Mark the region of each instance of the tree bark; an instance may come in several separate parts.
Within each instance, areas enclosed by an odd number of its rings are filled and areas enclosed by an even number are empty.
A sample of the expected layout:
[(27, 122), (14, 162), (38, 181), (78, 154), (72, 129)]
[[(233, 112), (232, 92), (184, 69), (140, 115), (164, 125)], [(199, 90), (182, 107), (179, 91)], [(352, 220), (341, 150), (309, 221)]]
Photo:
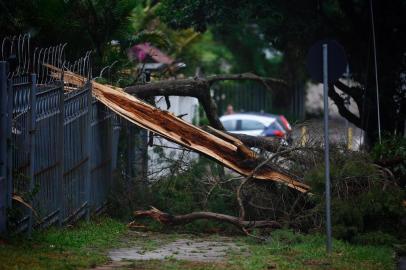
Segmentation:
[(158, 209), (151, 207), (151, 209), (149, 210), (134, 211), (134, 216), (137, 218), (144, 217), (148, 217), (153, 219), (163, 224), (173, 226), (186, 224), (194, 221), (203, 219), (212, 220), (229, 223), (243, 230), (244, 231), (256, 228), (281, 228), (281, 226), (278, 222), (271, 220), (242, 220), (237, 217), (228, 215), (211, 212), (193, 212), (188, 214), (182, 215), (173, 215), (163, 212)]

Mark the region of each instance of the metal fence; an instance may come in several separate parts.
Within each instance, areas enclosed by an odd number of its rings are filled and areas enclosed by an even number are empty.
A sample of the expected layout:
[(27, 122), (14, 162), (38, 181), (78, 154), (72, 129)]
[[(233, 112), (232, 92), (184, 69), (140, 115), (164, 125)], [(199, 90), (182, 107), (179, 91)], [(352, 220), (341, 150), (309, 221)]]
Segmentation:
[(272, 97), (270, 91), (265, 88), (261, 83), (257, 82), (245, 82), (241, 83), (231, 82), (225, 83), (219, 83), (214, 86), (216, 89), (213, 97), (216, 101), (218, 109), (218, 112), (221, 116), (226, 110), (228, 105), (231, 104), (234, 108), (235, 111), (242, 112), (264, 112), (271, 113), (275, 109), (272, 105)]
[(232, 105), (235, 112), (262, 112), (276, 114), (282, 114), (291, 119), (292, 120), (304, 119), (304, 89), (298, 84), (293, 85), (292, 88), (278, 89), (272, 89), (272, 92), (264, 86), (263, 83), (256, 81), (246, 81), (244, 82), (220, 82), (213, 85), (213, 97), (216, 102), (219, 115), (225, 114), (228, 105)]
[[(8, 56), (4, 51), (5, 40), (2, 47), (2, 59), (7, 61), (0, 61), (0, 129), (0, 231), (29, 232), (36, 227), (44, 227), (54, 224), (60, 225), (73, 222), (81, 218), (88, 218), (92, 213), (99, 214), (106, 204), (116, 159), (113, 155), (117, 153), (118, 131), (114, 114), (92, 97), (90, 80), (84, 87), (78, 89), (65, 84), (63, 78), (55, 78), (43, 64), (48, 63), (63, 69), (67, 68), (90, 77), (90, 54), (70, 64), (63, 60), (65, 46), (61, 45), (44, 49), (36, 49), (30, 58), (29, 37), (20, 37), (11, 43)], [(17, 67), (13, 68), (10, 59), (14, 51), (18, 60)]]

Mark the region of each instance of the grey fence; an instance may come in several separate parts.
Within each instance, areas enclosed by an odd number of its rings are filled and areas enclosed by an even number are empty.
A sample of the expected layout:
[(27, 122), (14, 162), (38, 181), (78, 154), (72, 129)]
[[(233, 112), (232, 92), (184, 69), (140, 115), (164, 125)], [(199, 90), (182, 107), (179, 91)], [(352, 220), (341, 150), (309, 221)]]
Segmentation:
[(92, 98), (90, 81), (81, 88), (74, 88), (64, 83), (63, 78), (56, 78), (41, 64), (49, 63), (62, 68), (68, 68), (90, 76), (89, 54), (70, 65), (62, 60), (64, 46), (57, 46), (42, 50), (34, 50), (32, 68), (25, 68), (27, 60), (19, 60), (17, 71), (10, 70), (10, 61), (0, 61), (0, 101), (1, 117), (0, 126), (0, 231), (30, 232), (34, 227), (44, 227), (54, 224), (60, 225), (74, 222), (81, 218), (88, 218), (92, 214), (99, 214), (106, 205), (111, 184), (112, 173), (115, 167), (118, 139), (118, 129), (115, 115), (102, 104)]

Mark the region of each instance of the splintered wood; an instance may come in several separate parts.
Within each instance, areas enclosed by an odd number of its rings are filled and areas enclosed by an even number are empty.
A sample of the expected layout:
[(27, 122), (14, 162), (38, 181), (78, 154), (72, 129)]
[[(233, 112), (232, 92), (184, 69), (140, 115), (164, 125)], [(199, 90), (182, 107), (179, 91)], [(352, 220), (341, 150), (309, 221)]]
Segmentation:
[[(158, 109), (129, 94), (124, 92), (123, 89), (98, 83), (93, 80), (92, 85), (93, 95), (101, 102), (113, 111), (133, 123), (160, 135), (171, 141), (179, 144), (191, 150), (196, 151), (214, 159), (229, 168), (243, 175), (252, 177), (256, 179), (274, 181), (284, 184), (301, 192), (307, 192), (309, 187), (286, 174), (276, 171), (268, 165), (255, 169), (260, 163), (254, 151), (245, 146), (241, 141), (220, 131), (216, 130), (215, 135), (209, 133), (173, 115), (172, 113)], [(81, 86), (85, 83), (85, 78), (68, 71), (64, 71), (64, 81), (72, 85)], [(52, 66), (48, 66), (57, 74), (62, 71)]]

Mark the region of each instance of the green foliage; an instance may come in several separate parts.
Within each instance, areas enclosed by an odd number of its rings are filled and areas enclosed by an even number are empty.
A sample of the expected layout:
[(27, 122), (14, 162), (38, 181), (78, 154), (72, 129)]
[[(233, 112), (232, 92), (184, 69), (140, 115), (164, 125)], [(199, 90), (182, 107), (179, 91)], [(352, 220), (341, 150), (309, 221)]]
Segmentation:
[[(406, 195), (405, 190), (401, 189), (382, 176), (382, 172), (374, 165), (366, 154), (349, 152), (333, 155), (331, 163), (332, 201), (332, 210), (333, 232), (335, 237), (356, 242), (362, 242), (367, 241), (368, 236), (373, 236), (375, 231), (393, 235), (401, 238), (405, 237), (404, 230), (404, 226), (401, 221), (406, 213), (406, 210), (402, 203)], [(318, 166), (306, 173), (305, 178), (311, 185), (314, 192), (312, 200), (319, 212), (324, 216), (324, 206), (325, 202), (324, 193), (324, 166)], [(383, 238), (381, 241), (387, 243), (387, 238)]]
[[(216, 187), (212, 190), (209, 198), (207, 198), (208, 187), (205, 184), (203, 179), (209, 175), (216, 176), (221, 174), (222, 167), (205, 158), (199, 158), (199, 161), (193, 162), (189, 168), (182, 172), (172, 174), (165, 178), (160, 180), (152, 186), (151, 191), (154, 196), (150, 204), (163, 211), (175, 214), (185, 214), (196, 211), (209, 211), (233, 215), (237, 215), (237, 204), (234, 189), (231, 185), (229, 188)], [(229, 229), (231, 227), (226, 224), (203, 220), (200, 220), (184, 226), (185, 230), (199, 232), (204, 231)]]
[(353, 242), (358, 244), (367, 245), (382, 245), (391, 246), (395, 243), (399, 242), (399, 239), (398, 239), (391, 234), (380, 232), (382, 231), (372, 231), (374, 232), (363, 233), (355, 235), (353, 239)]
[[(333, 232), (335, 237), (357, 243), (386, 244), (395, 239), (402, 239), (406, 237), (402, 219), (406, 214), (406, 208), (401, 204), (406, 195), (405, 190), (399, 188), (382, 169), (373, 164), (371, 157), (367, 153), (347, 151), (337, 146), (332, 146), (331, 157), (332, 205)], [(290, 189), (271, 184), (258, 183), (249, 187), (243, 192), (242, 197), (245, 202), (247, 215), (251, 220), (262, 219), (271, 217), (283, 224), (305, 231), (320, 231), (324, 222), (325, 198), (324, 166), (315, 161), (316, 166), (307, 170), (304, 176), (304, 181), (312, 186), (312, 195), (306, 196), (300, 200)], [(153, 205), (164, 211), (176, 214), (182, 214), (205, 210), (233, 215), (238, 215), (238, 208), (235, 195), (236, 184), (214, 188), (208, 200), (205, 197), (209, 188), (203, 181), (208, 174), (215, 177), (222, 174), (214, 165), (203, 158), (185, 171), (173, 174), (155, 183), (152, 189), (154, 196)], [(219, 225), (211, 222), (199, 221), (185, 227), (203, 231)], [(264, 207), (264, 209), (257, 208), (248, 202)], [(379, 233), (383, 235), (382, 239), (378, 241)], [(297, 203), (296, 209), (290, 207)]]
[(133, 219), (133, 211), (137, 209), (143, 209), (147, 208), (151, 205), (153, 205), (152, 199), (153, 195), (149, 186), (139, 177), (125, 177), (122, 175), (114, 175), (114, 185), (110, 194), (108, 210), (108, 214), (112, 217), (126, 222)]
[(206, 194), (207, 188), (202, 180), (207, 174), (218, 175), (223, 168), (211, 161), (205, 158), (200, 158), (198, 162), (193, 162), (187, 170), (183, 172), (171, 175), (166, 179), (161, 180), (157, 184), (153, 184), (152, 191), (155, 196), (154, 206), (162, 210), (178, 214), (184, 214), (195, 211), (207, 210), (227, 214), (235, 214), (234, 210), (236, 206), (234, 191), (217, 188), (215, 188), (211, 194), (210, 198), (206, 201)]
[(210, 124), (202, 105), (200, 104), (199, 103), (198, 110), (198, 114), (199, 116), (197, 120), (196, 114), (195, 116), (196, 118), (194, 119), (193, 120), (193, 124), (199, 126), (203, 126), (208, 125)]
[(51, 0), (24, 1), (1, 1), (2, 6), (1, 11), (6, 16), (1, 16), (0, 25), (2, 29), (6, 29), (4, 34), (18, 35), (19, 33), (30, 32), (35, 39), (35, 43), (45, 46), (49, 46), (53, 44), (69, 42), (69, 47), (67, 53), (77, 57), (93, 47), (96, 51), (96, 58), (101, 57), (106, 47), (108, 42), (114, 39), (120, 39), (125, 33), (129, 23), (128, 18), (132, 10), (139, 1), (135, 0), (121, 0), (117, 1), (107, 0), (77, 1)]
[[(234, 1), (216, 0), (163, 0), (158, 11), (162, 20), (176, 29), (183, 29), (191, 27), (202, 32), (209, 29), (226, 45), (233, 54), (236, 63), (235, 70), (253, 71), (263, 75), (277, 75), (285, 79), (293, 88), (303, 84), (308, 77), (305, 67), (305, 60), (309, 47), (318, 40), (329, 38), (338, 40), (346, 50), (354, 80), (359, 86), (352, 89), (340, 88), (354, 99), (359, 107), (360, 117), (354, 116), (347, 119), (365, 130), (372, 144), (377, 136), (374, 71), (367, 59), (373, 59), (372, 50), (366, 49), (372, 47), (370, 32), (365, 29), (371, 29), (370, 1), (360, 0), (341, 1), (335, 0), (321, 1), (292, 1), (268, 0), (252, 1), (238, 0)], [(382, 129), (392, 133), (396, 130), (403, 131), (406, 116), (404, 92), (402, 88), (404, 81), (402, 73), (405, 69), (404, 50), (406, 43), (406, 28), (403, 23), (406, 10), (405, 0), (374, 3), (374, 15), (376, 30), (378, 54), (378, 62), (380, 66), (380, 85), (385, 91), (380, 93)], [(277, 52), (282, 58), (272, 64), (271, 52)], [(294, 93), (280, 94), (279, 101)], [(339, 96), (336, 103), (340, 105), (342, 101)], [(358, 94), (362, 91), (366, 92), (362, 95)]]
[[(158, 13), (163, 20), (167, 22), (171, 27), (178, 28), (187, 28), (192, 27), (201, 32), (205, 31), (208, 27), (208, 25), (214, 23), (225, 20), (234, 20), (243, 19), (242, 14), (246, 12), (245, 10), (241, 8), (239, 1), (228, 2), (211, 0), (207, 1), (201, 0), (171, 0), (169, 1), (162, 1), (158, 11)], [(229, 16), (223, 16), (227, 14)]]
[[(119, 60), (120, 70), (126, 70), (127, 72), (120, 72), (113, 80), (118, 81), (120, 86), (125, 86), (135, 83), (127, 78), (133, 76), (134, 71), (129, 72), (137, 63), (133, 61), (129, 61), (127, 55), (127, 49), (136, 44), (147, 42), (171, 56), (174, 60), (186, 63), (186, 67), (181, 72), (186, 75), (191, 76), (195, 74), (197, 68), (209, 74), (216, 73), (223, 73), (228, 66), (232, 64), (232, 56), (226, 47), (221, 43), (215, 40), (210, 31), (203, 34), (198, 33), (190, 28), (179, 30), (173, 30), (160, 20), (157, 15), (157, 11), (160, 6), (160, 2), (144, 1), (136, 4), (128, 19), (130, 23), (127, 28), (123, 29), (123, 34), (118, 38), (119, 42), (119, 46), (107, 46), (103, 58), (103, 63), (107, 64)], [(163, 75), (154, 74), (156, 78), (161, 78), (169, 74)]]
[(406, 139), (399, 136), (388, 136), (383, 138), (382, 144), (376, 143), (371, 152), (374, 161), (389, 169), (393, 172), (397, 182), (404, 187), (406, 186)]
[[(277, 243), (285, 245), (290, 245), (295, 244), (302, 243), (306, 238), (303, 234), (297, 233), (292, 230), (286, 229), (281, 229), (275, 231), (271, 233), (271, 237), (268, 241), (268, 242), (273, 243)], [(315, 235), (311, 238), (315, 237), (319, 237), (319, 235)]]
[(130, 40), (132, 44), (137, 44), (142, 43), (149, 42), (161, 48), (168, 48), (172, 45), (170, 41), (166, 35), (160, 31), (148, 31), (144, 30), (134, 35)]
[[(333, 186), (350, 180), (354, 180), (359, 178), (364, 181), (375, 180), (380, 177), (378, 170), (372, 163), (369, 155), (361, 152), (334, 152), (339, 149), (332, 149), (332, 154), (330, 165), (331, 165), (330, 172), (331, 181), (333, 182)], [(324, 174), (324, 165), (322, 164), (315, 167), (305, 174), (305, 181), (312, 185), (312, 190), (315, 190), (318, 194), (322, 194), (324, 191), (324, 185), (325, 181)]]
[(195, 38), (188, 46), (183, 46), (181, 51), (178, 50), (177, 56), (188, 65), (185, 71), (186, 75), (194, 75), (196, 70), (198, 67), (206, 74), (230, 73), (230, 68), (238, 64), (234, 61), (235, 56), (226, 45), (216, 38), (211, 31), (205, 31), (207, 32), (197, 35)]
[(89, 222), (81, 222), (72, 228), (61, 229), (57, 228), (51, 228), (43, 232), (35, 232), (31, 240), (36, 243), (42, 243), (47, 245), (51, 245), (57, 249), (62, 248), (62, 249), (67, 248), (78, 249), (94, 247), (108, 247), (123, 233), (126, 228), (124, 224), (110, 218), (103, 218), (99, 219), (96, 219)]

